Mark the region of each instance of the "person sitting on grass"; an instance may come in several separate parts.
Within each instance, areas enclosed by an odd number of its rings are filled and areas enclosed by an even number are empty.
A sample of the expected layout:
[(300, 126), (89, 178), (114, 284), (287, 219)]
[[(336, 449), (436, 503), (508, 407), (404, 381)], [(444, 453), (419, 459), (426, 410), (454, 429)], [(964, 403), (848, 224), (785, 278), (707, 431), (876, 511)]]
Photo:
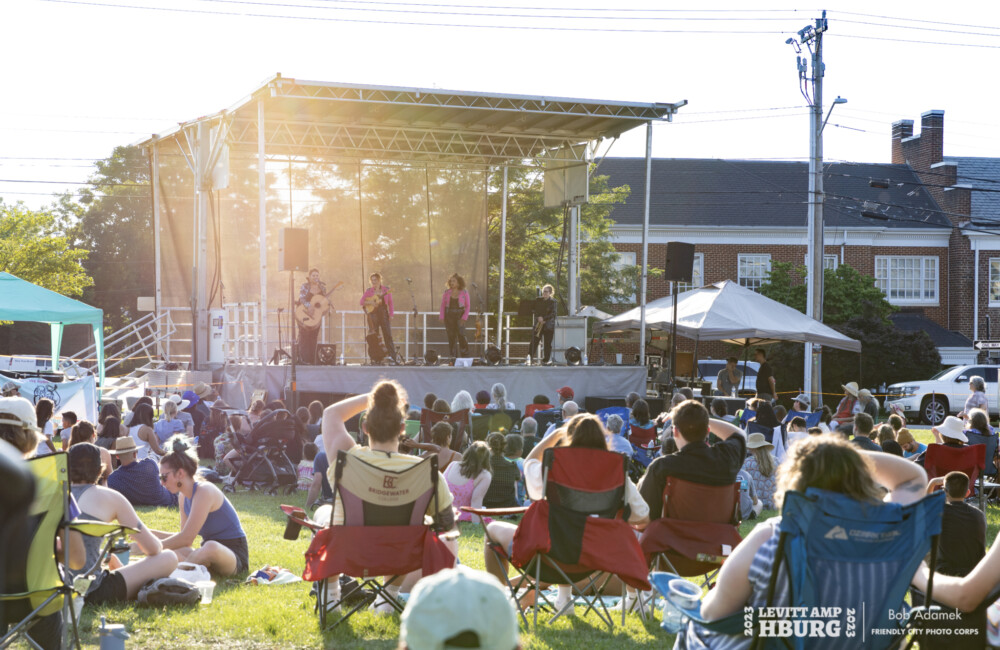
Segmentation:
[(487, 508), (498, 508), (519, 507), (516, 495), (516, 486), (521, 474), (516, 463), (506, 459), (504, 455), (506, 444), (506, 435), (502, 432), (492, 432), (487, 438), (486, 443), (490, 450), (490, 472), (492, 476), (489, 486), (483, 498), (483, 505)]
[(462, 454), (450, 448), (451, 441), (454, 429), (450, 423), (442, 421), (434, 424), (430, 429), (431, 443), (421, 443), (407, 437), (400, 441), (400, 447), (407, 450), (415, 449), (422, 450), (421, 459), (433, 454), (438, 454), (438, 470), (443, 473), (453, 462), (462, 458)]
[[(110, 523), (115, 522), (138, 531), (132, 538), (146, 558), (123, 566), (112, 554), (109, 569), (96, 568), (96, 576), (85, 595), (86, 605), (124, 602), (135, 599), (141, 587), (149, 581), (169, 576), (177, 567), (178, 561), (174, 552), (163, 548), (161, 542), (143, 523), (128, 500), (120, 492), (96, 485), (103, 471), (102, 449), (90, 443), (84, 442), (70, 447), (68, 461), (70, 489), (81, 512), (81, 519)], [(82, 570), (69, 572), (71, 580), (93, 568), (101, 554), (105, 538), (82, 535), (87, 557)]]
[[(862, 451), (838, 435), (817, 435), (792, 446), (784, 463), (779, 467), (776, 506), (780, 509), (784, 494), (790, 491), (804, 492), (810, 487), (839, 493), (863, 504), (876, 504), (886, 501), (904, 505), (916, 502), (923, 497), (927, 480), (924, 470), (914, 463), (889, 454)], [(776, 517), (758, 525), (733, 551), (718, 574), (716, 586), (702, 599), (701, 616), (710, 621), (721, 619), (750, 607), (756, 608), (771, 604), (778, 606), (787, 606), (788, 589), (780, 589), (774, 602), (768, 602), (769, 583), (779, 538)], [(676, 640), (674, 648), (749, 648), (755, 640), (750, 636), (731, 636), (719, 634), (690, 621)], [(935, 578), (934, 595), (937, 600), (939, 583)]]
[(515, 433), (508, 433), (506, 437), (504, 451), (504, 458), (509, 461), (515, 464), (519, 473), (518, 481), (515, 487), (516, 499), (519, 506), (525, 505), (527, 500), (525, 491), (523, 467), (523, 451), (524, 441), (522, 435)]
[(489, 408), (491, 400), (490, 392), (485, 390), (481, 390), (477, 392), (475, 399), (475, 409), (485, 409)]
[(125, 436), (117, 439), (110, 453), (119, 459), (120, 466), (111, 473), (107, 480), (108, 487), (120, 493), (134, 506), (160, 506), (177, 507), (178, 503), (177, 495), (170, 492), (164, 487), (159, 479), (159, 468), (156, 462), (150, 458), (139, 460), (137, 458), (135, 442), (131, 437)]
[[(460, 463), (452, 463), (446, 471), (442, 473), (451, 494), (451, 499), (455, 510), (462, 507), (482, 508), (484, 498), (492, 481), (490, 458), (490, 449), (484, 441), (476, 441), (469, 446), (464, 453)], [(478, 522), (480, 517), (464, 512), (460, 512), (456, 520)]]
[[(96, 444), (97, 438), (96, 431), (92, 423), (85, 420), (76, 423), (71, 429), (68, 439), (68, 447), (83, 443)], [(101, 485), (106, 485), (106, 481), (112, 470), (112, 457), (108, 449), (102, 447), (98, 447), (101, 455), (101, 461), (103, 468), (102, 473), (97, 482)]]
[[(153, 531), (163, 542), (164, 548), (174, 550), (180, 560), (205, 566), (213, 573), (220, 576), (230, 576), (246, 572), (249, 566), (247, 538), (235, 509), (223, 493), (212, 483), (204, 482), (197, 476), (198, 462), (195, 450), (185, 436), (177, 435), (166, 442), (169, 452), (160, 460), (160, 480), (172, 494), (178, 494), (180, 510), (180, 532)], [(195, 539), (200, 535), (203, 539), (200, 548), (192, 549)]]
[(866, 451), (881, 451), (881, 447), (871, 440), (871, 436), (874, 428), (874, 422), (870, 415), (866, 413), (859, 413), (854, 417), (853, 424), (853, 436), (851, 443)]
[(160, 444), (164, 443), (171, 437), (176, 434), (186, 432), (186, 425), (178, 416), (178, 405), (170, 400), (163, 401), (163, 417), (154, 423), (153, 427)]
[[(607, 450), (606, 431), (598, 418), (590, 414), (579, 414), (570, 420), (565, 427), (546, 437), (530, 452), (524, 464), (525, 478), (528, 497), (534, 500), (543, 499), (542, 460), (546, 449), (558, 446)], [(487, 570), (503, 584), (508, 569), (505, 559), (500, 559), (489, 549), (489, 539), (493, 540), (505, 551), (508, 558), (513, 554), (513, 539), (518, 528), (515, 524), (493, 520), (487, 526), (487, 536), (484, 552)], [(625, 497), (630, 511), (628, 523), (636, 527), (644, 527), (649, 521), (649, 509), (634, 483), (625, 476)], [(556, 611), (573, 616), (572, 591), (571, 585), (559, 585), (555, 605)], [(635, 588), (627, 587), (627, 597), (634, 601), (637, 597)]]
[(315, 458), (318, 452), (318, 448), (313, 442), (308, 442), (303, 447), (303, 458), (299, 463), (297, 467), (297, 473), (298, 477), (297, 484), (297, 490), (309, 492), (314, 482), (314, 466)]
[(910, 458), (918, 456), (924, 453), (927, 449), (927, 445), (916, 441), (909, 429), (904, 427), (899, 430), (896, 437), (896, 441), (902, 448), (904, 458)]
[(809, 430), (806, 420), (800, 416), (793, 416), (787, 425), (787, 446), (791, 446), (795, 442), (805, 438), (808, 436)]
[[(396, 381), (384, 380), (377, 383), (371, 392), (343, 400), (325, 408), (322, 425), (322, 438), (327, 457), (333, 461), (327, 477), (332, 480), (338, 452), (343, 451), (366, 463), (388, 471), (399, 472), (421, 462), (421, 458), (400, 452), (399, 441), (405, 434), (405, 417), (406, 393)], [(439, 476), (437, 486), (437, 512), (433, 512), (434, 500), (429, 500), (426, 514), (433, 517), (435, 529), (441, 533), (455, 530), (454, 514), (451, 494), (443, 476)], [(366, 408), (367, 416), (362, 426), (370, 442), (369, 448), (357, 444), (346, 428), (345, 423)], [(315, 519), (321, 523), (331, 522), (335, 525), (344, 525), (344, 510), (336, 494), (334, 506), (319, 508)], [(339, 576), (331, 576), (326, 583), (328, 602), (335, 603), (341, 599)], [(373, 605), (375, 613), (390, 614), (396, 611), (391, 603), (379, 599)], [(401, 591), (401, 583), (397, 581), (386, 586), (389, 595), (395, 597)], [(421, 572), (416, 571), (402, 579), (402, 587), (419, 579)], [(458, 544), (456, 539), (442, 539), (446, 546), (457, 556)]]
[(621, 432), (624, 427), (624, 423), (622, 417), (617, 414), (612, 414), (608, 416), (606, 423), (606, 430), (608, 431), (607, 440), (608, 448), (612, 451), (626, 456), (631, 459), (634, 454), (634, 449), (632, 445), (628, 440)]
[(967, 432), (984, 436), (990, 436), (995, 435), (993, 430), (989, 424), (989, 417), (984, 409), (974, 408), (968, 412)]

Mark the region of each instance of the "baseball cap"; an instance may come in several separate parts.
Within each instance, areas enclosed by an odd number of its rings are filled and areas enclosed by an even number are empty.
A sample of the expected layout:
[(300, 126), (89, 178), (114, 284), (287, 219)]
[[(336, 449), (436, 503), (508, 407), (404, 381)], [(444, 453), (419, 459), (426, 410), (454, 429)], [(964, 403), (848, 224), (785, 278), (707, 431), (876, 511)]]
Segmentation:
[(557, 393), (561, 398), (566, 399), (574, 399), (574, 393), (573, 389), (567, 386), (565, 386), (558, 389)]
[(0, 417), (0, 424), (11, 424), (17, 426), (21, 426), (35, 431), (39, 431), (35, 410), (30, 401), (22, 397), (5, 397), (0, 399), (0, 414), (12, 416), (13, 417)]
[(794, 401), (803, 404), (806, 408), (810, 408), (811, 401), (809, 395), (801, 393), (795, 397)]
[(461, 635), (475, 636), (478, 646), (462, 643), (462, 647), (475, 647), (499, 650), (513, 650), (518, 644), (518, 621), (512, 605), (507, 598), (506, 592), (491, 575), (461, 566), (444, 570), (420, 580), (414, 588), (401, 618), (400, 639), (411, 650), (436, 650), (450, 647), (448, 642)]

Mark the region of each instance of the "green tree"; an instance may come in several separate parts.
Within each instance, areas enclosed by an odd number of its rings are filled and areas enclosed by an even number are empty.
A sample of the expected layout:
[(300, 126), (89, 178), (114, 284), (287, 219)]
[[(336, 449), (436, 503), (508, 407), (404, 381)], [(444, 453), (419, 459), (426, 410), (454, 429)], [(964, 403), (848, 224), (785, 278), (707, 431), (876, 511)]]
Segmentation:
[(85, 301), (104, 310), (106, 327), (117, 329), (138, 318), (136, 303), (139, 296), (152, 296), (154, 289), (154, 239), (152, 227), (148, 161), (139, 148), (122, 146), (115, 148), (111, 156), (96, 163), (97, 169), (76, 200), (68, 193), (59, 197), (56, 208), (64, 226), (76, 245), (91, 252), (83, 264), (93, 279), (93, 286), (82, 293)]
[[(564, 211), (560, 208), (543, 207), (542, 178), (536, 170), (511, 167), (509, 171), (507, 229), (505, 272), (505, 309), (510, 309), (520, 301), (535, 298), (537, 287), (559, 280), (560, 314), (565, 310), (567, 278), (566, 251), (562, 243), (564, 232)], [(611, 241), (611, 213), (615, 206), (624, 203), (631, 191), (628, 186), (609, 187), (607, 176), (592, 176), (590, 183), (590, 202), (581, 209), (580, 229), (581, 247), (580, 279), (582, 304), (603, 305), (635, 293), (638, 267), (616, 269), (617, 255)], [(496, 184), (490, 195), (490, 217), (488, 225), (490, 267), (489, 274), (491, 309), (496, 310), (501, 240), (501, 228), (502, 174), (493, 174), (490, 181)]]
[[(836, 270), (824, 269), (823, 322), (829, 325), (845, 322), (862, 315), (869, 315), (884, 321), (897, 309), (888, 302), (883, 292), (875, 285), (874, 277), (863, 275), (847, 264), (840, 264)], [(805, 313), (807, 301), (806, 268), (786, 262), (773, 262), (766, 281), (759, 291), (762, 295)]]
[(93, 283), (84, 266), (88, 256), (87, 250), (73, 245), (69, 237), (61, 229), (55, 214), (48, 211), (32, 211), (21, 203), (10, 205), (0, 200), (0, 270), (13, 274), (22, 279), (67, 296), (79, 296)]
[[(895, 328), (888, 317), (895, 309), (876, 286), (873, 278), (859, 273), (848, 265), (842, 264), (835, 270), (824, 270), (824, 323), (845, 335), (862, 343), (860, 359), (855, 353), (827, 348), (823, 351), (823, 384), (827, 403), (832, 406), (837, 403), (840, 385), (857, 380), (864, 386), (872, 386), (932, 375), (940, 366), (940, 356), (926, 332), (904, 332)], [(793, 267), (791, 263), (774, 262), (766, 283), (760, 289), (760, 294), (804, 312), (806, 307), (805, 267)], [(776, 381), (782, 391), (793, 391), (802, 384), (804, 346), (796, 343), (782, 343), (771, 347), (768, 356), (775, 371)]]

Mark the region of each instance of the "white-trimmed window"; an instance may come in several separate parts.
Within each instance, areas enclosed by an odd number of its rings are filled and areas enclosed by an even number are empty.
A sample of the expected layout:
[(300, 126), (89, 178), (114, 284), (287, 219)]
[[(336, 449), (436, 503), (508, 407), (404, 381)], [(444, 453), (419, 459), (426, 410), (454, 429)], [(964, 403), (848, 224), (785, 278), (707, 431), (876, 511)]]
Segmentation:
[(1000, 258), (990, 258), (989, 263), (989, 307), (1000, 307)]
[(738, 254), (738, 283), (742, 286), (757, 291), (766, 281), (767, 276), (770, 270), (771, 260), (770, 255), (766, 254)]
[[(623, 252), (619, 251), (617, 259), (612, 264), (615, 271), (619, 272), (626, 268), (635, 266), (637, 262), (637, 252)], [(622, 298), (614, 298), (612, 302), (627, 303), (637, 303), (637, 296), (633, 292), (630, 296), (626, 296)]]
[(899, 305), (938, 304), (938, 258), (933, 256), (875, 256), (875, 272), (876, 286), (882, 290), (891, 304)]
[[(823, 262), (823, 268), (826, 270), (836, 270), (839, 265), (839, 256), (833, 254), (824, 255)], [(808, 254), (804, 258), (803, 265), (807, 267), (809, 266), (809, 258)]]
[(704, 285), (704, 253), (695, 253), (693, 258), (692, 283), (682, 282), (678, 282), (678, 293), (701, 287)]

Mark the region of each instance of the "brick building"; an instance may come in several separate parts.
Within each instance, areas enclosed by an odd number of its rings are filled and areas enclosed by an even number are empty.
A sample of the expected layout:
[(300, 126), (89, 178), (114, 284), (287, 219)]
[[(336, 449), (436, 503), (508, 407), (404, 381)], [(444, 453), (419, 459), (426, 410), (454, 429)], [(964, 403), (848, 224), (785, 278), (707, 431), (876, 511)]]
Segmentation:
[[(825, 266), (832, 269), (843, 262), (872, 277), (900, 312), (896, 325), (904, 329), (925, 329), (937, 343), (945, 364), (968, 363), (975, 359), (971, 338), (987, 338), (985, 316), (1000, 321), (1000, 234), (990, 231), (990, 219), (1000, 218), (1000, 193), (976, 192), (990, 185), (1000, 191), (1000, 159), (943, 157), (943, 111), (931, 111), (923, 115), (920, 134), (914, 137), (912, 120), (893, 124), (891, 164), (835, 163), (825, 166)], [(752, 288), (761, 284), (772, 261), (804, 264), (807, 250), (808, 164), (803, 162), (697, 159), (657, 159), (653, 161), (649, 242), (650, 267), (663, 268), (668, 241), (681, 241), (695, 244), (694, 281), (695, 286), (730, 279)], [(596, 173), (609, 176), (612, 187), (628, 183), (633, 191), (627, 202), (613, 211), (615, 244), (625, 264), (641, 264), (641, 249), (645, 160), (637, 158), (605, 158)], [(669, 282), (651, 277), (647, 299), (652, 300), (669, 294)], [(720, 345), (701, 350), (703, 356), (725, 354)]]

